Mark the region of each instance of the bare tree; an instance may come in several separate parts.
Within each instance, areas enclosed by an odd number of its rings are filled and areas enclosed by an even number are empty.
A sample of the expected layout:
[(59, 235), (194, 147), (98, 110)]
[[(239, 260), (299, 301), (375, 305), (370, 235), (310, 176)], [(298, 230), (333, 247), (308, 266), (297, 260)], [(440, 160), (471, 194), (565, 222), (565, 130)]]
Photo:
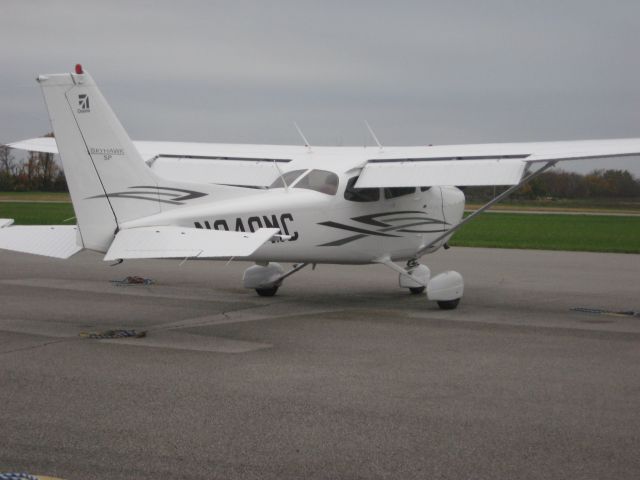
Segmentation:
[(54, 162), (54, 154), (41, 152), (37, 154), (37, 167), (36, 169), (38, 177), (39, 188), (43, 190), (51, 190), (59, 169), (58, 165)]
[(11, 175), (15, 173), (15, 163), (14, 165), (15, 158), (11, 153), (11, 149), (5, 145), (0, 145), (0, 171), (2, 174)]
[(9, 147), (5, 145), (0, 145), (0, 190), (9, 190), (13, 189), (14, 179), (16, 173), (16, 168), (15, 159), (11, 152)]

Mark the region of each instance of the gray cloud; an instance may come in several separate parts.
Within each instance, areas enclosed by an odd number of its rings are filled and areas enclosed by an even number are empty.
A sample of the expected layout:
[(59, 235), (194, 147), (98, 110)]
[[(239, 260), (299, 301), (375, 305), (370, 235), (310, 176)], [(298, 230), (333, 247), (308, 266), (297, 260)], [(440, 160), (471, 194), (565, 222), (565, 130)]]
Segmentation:
[[(419, 2), (333, 1), (182, 1), (125, 2), (4, 0), (0, 6), (0, 103), (0, 143), (35, 136), (49, 130), (45, 108), (34, 80), (35, 74), (70, 70), (79, 61), (90, 70), (133, 138), (227, 142), (300, 143), (291, 121), (298, 120), (311, 142), (318, 144), (371, 144), (362, 121), (367, 118), (384, 144), (408, 144), (525, 141), (640, 136), (640, 65), (636, 60), (639, 34), (640, 2), (622, 0), (607, 5), (591, 0), (551, 1)], [(640, 159), (620, 159), (594, 165), (613, 168), (629, 168), (640, 177)], [(581, 170), (595, 167), (590, 161)]]

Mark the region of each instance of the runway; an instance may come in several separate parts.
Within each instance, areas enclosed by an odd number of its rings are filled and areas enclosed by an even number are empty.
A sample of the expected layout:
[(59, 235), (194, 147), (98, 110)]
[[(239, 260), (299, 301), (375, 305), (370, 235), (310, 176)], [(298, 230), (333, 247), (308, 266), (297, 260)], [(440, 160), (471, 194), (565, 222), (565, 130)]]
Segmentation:
[[(135, 478), (234, 479), (354, 479), (639, 478), (640, 463), (640, 316), (573, 312), (575, 306), (615, 311), (640, 311), (640, 255), (454, 248), (422, 258), (434, 273), (454, 268), (465, 277), (465, 295), (457, 311), (441, 311), (423, 296), (411, 295), (397, 286), (397, 274), (383, 266), (321, 266), (305, 269), (288, 279), (275, 298), (262, 298), (240, 286), (246, 263), (150, 261), (129, 261), (111, 268), (97, 254), (82, 252), (66, 262), (0, 250), (0, 471), (23, 471), (67, 479)], [(78, 337), (80, 332), (114, 328), (148, 330), (144, 339), (92, 340)], [(153, 278), (154, 286), (116, 286), (109, 281), (130, 275)]]

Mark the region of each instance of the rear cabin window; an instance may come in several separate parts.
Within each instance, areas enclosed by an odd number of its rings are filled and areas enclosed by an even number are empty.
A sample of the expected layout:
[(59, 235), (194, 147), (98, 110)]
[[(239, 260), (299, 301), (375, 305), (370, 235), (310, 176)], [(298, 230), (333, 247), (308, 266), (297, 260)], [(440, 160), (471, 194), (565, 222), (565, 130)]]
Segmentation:
[(378, 201), (380, 197), (380, 192), (378, 188), (354, 188), (354, 186), (357, 181), (359, 177), (351, 177), (348, 182), (344, 194), (344, 198), (347, 200), (357, 202), (369, 202)]
[(300, 170), (296, 170), (284, 173), (283, 175), (278, 177), (269, 187), (270, 189), (279, 188), (284, 188), (286, 182), (286, 186), (292, 185), (295, 181), (302, 173), (307, 170), (302, 169)]
[(335, 195), (337, 191), (339, 182), (338, 177), (335, 173), (329, 171), (319, 170), (312, 170), (299, 181), (293, 188), (301, 188), (308, 189), (329, 195)]
[(391, 188), (385, 188), (384, 193), (385, 199), (390, 199), (402, 196), (411, 194), (415, 192), (415, 187), (393, 187)]

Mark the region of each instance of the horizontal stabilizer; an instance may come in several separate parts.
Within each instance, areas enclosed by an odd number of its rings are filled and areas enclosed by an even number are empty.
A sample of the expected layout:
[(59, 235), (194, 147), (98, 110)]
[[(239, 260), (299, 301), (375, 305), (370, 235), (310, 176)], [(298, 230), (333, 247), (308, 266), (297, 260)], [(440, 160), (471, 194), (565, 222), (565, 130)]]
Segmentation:
[(395, 160), (385, 161), (381, 160), (371, 161), (366, 164), (355, 186), (357, 188), (396, 187), (410, 187), (444, 185), (459, 186), (504, 185), (514, 185), (520, 182), (525, 168), (525, 162), (518, 160), (506, 160), (484, 159), (482, 160), (417, 160), (399, 161)]
[(37, 138), (33, 138), (15, 142), (8, 144), (7, 146), (14, 149), (36, 152), (50, 153), (57, 154), (58, 150), (55, 138), (51, 137), (41, 137)]
[(262, 245), (278, 233), (280, 229), (272, 228), (259, 229), (255, 232), (234, 232), (171, 226), (160, 226), (156, 227), (142, 227), (122, 230), (118, 232), (103, 260), (159, 258), (213, 258), (242, 257), (250, 255)]
[(0, 219), (0, 227), (4, 225), (6, 228), (0, 228), (0, 248), (19, 252), (65, 259), (70, 257), (82, 249), (82, 246), (78, 245), (77, 238), (77, 227), (68, 225), (38, 226), (5, 226), (13, 221), (7, 222), (10, 219)]

